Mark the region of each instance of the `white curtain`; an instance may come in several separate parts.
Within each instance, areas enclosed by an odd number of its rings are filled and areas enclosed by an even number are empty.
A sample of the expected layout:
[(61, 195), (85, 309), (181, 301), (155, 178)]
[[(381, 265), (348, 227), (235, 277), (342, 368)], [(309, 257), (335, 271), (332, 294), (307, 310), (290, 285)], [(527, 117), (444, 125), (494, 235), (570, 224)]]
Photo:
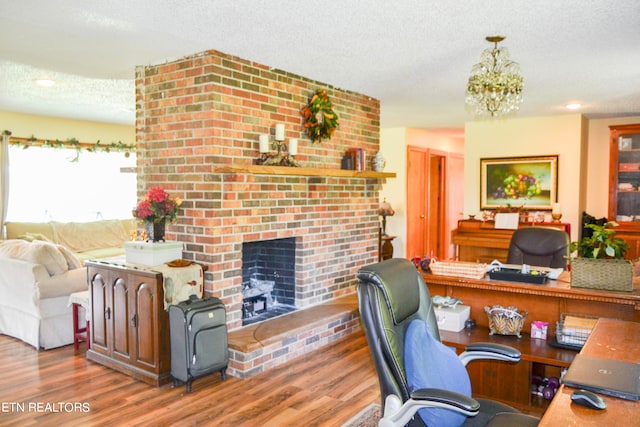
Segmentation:
[(0, 143), (0, 238), (5, 238), (5, 229), (4, 225), (8, 209), (9, 189), (9, 141), (11, 132), (5, 130), (2, 135), (2, 140)]

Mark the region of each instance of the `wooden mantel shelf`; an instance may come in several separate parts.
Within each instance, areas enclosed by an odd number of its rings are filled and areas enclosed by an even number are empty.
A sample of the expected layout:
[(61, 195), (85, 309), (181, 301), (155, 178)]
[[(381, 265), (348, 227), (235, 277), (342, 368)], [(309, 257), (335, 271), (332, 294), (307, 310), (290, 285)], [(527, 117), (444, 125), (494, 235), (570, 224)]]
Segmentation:
[(214, 167), (214, 171), (220, 173), (240, 173), (251, 174), (274, 175), (305, 176), (339, 177), (356, 178), (395, 178), (397, 173), (391, 172), (357, 171), (352, 170), (332, 169), (303, 168), (299, 167), (274, 166), (256, 165), (225, 165)]

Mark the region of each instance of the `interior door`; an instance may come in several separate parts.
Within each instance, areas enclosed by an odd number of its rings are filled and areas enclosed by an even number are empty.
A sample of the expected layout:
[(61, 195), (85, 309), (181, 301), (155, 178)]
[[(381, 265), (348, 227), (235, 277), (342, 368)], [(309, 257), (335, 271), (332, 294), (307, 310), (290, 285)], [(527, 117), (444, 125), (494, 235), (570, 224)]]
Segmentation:
[(408, 146), (407, 153), (407, 241), (406, 257), (411, 258), (417, 256), (421, 257), (425, 255), (426, 241), (426, 217), (427, 175), (429, 167), (427, 154), (428, 150), (422, 147)]
[(430, 152), (429, 155), (429, 164), (427, 188), (428, 198), (426, 221), (427, 227), (425, 254), (430, 257), (436, 256), (440, 259), (445, 259), (445, 243), (444, 239), (445, 235), (446, 223), (444, 219), (444, 211), (445, 207), (444, 200), (445, 190), (444, 182), (446, 161), (444, 156)]
[(422, 147), (408, 146), (407, 173), (407, 257), (411, 258), (415, 256), (434, 256), (440, 259), (449, 259), (453, 257), (453, 251), (450, 242), (451, 230), (457, 227), (457, 221), (462, 218), (462, 214), (464, 199), (464, 165), (463, 156), (459, 154), (454, 154)]

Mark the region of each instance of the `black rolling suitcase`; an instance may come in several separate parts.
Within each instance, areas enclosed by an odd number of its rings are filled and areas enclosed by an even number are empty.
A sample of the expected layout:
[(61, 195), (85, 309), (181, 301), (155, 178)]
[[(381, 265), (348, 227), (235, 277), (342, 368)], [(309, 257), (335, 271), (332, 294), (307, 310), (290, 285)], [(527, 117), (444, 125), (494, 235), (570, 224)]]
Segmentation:
[(228, 365), (228, 355), (226, 313), (223, 303), (217, 298), (213, 297), (200, 299), (193, 295), (190, 299), (169, 307), (171, 351), (171, 372), (174, 386), (178, 386), (178, 381), (186, 382), (186, 392), (190, 393), (193, 379), (215, 372), (220, 371), (223, 381), (226, 377), (226, 369)]

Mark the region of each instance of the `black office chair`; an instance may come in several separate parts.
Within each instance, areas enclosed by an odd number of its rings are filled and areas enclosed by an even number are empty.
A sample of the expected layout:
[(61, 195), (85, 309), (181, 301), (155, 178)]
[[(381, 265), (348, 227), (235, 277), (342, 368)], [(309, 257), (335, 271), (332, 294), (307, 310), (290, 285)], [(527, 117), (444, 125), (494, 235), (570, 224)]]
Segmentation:
[(459, 357), (453, 350), (441, 344), (434, 310), (426, 284), (412, 263), (405, 259), (393, 258), (361, 269), (357, 274), (359, 281), (357, 288), (361, 320), (376, 369), (382, 396), (383, 416), (378, 426), (428, 426), (436, 427), (453, 425), (474, 426), (534, 426), (538, 424), (537, 418), (522, 414), (513, 408), (495, 401), (471, 398), (471, 387), (465, 365), (473, 359), (490, 359), (515, 362), (520, 361), (520, 352), (510, 347), (491, 343), (471, 344)]
[(507, 262), (509, 264), (526, 264), (535, 266), (566, 269), (567, 261), (570, 249), (570, 243), (568, 234), (564, 231), (558, 229), (541, 227), (536, 226), (518, 229), (513, 233), (509, 248)]

